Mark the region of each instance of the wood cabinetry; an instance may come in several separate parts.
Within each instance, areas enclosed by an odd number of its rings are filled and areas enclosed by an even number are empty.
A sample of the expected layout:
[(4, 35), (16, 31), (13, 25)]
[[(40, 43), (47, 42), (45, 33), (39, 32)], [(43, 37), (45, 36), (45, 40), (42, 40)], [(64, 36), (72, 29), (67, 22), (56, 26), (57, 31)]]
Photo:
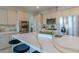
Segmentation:
[(29, 32), (29, 22), (27, 21), (21, 21), (21, 32)]

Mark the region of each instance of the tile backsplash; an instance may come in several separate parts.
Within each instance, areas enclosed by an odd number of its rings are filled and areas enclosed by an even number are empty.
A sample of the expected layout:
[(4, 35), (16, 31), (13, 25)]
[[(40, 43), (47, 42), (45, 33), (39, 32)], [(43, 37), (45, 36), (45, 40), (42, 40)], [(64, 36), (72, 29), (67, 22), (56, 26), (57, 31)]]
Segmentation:
[(0, 32), (4, 32), (11, 31), (16, 31), (16, 25), (0, 25)]

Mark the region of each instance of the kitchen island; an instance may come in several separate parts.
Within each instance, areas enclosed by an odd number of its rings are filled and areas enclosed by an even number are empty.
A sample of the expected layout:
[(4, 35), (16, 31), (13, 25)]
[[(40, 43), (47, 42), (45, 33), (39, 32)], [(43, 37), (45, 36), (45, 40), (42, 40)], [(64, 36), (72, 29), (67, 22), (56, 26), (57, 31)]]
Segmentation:
[(26, 33), (14, 35), (13, 34), (12, 38), (15, 38), (28, 45), (34, 49), (40, 52), (45, 52), (43, 53), (49, 52), (49, 53), (53, 52), (54, 53), (58, 53), (59, 51), (55, 49), (57, 48), (54, 48), (52, 42), (52, 38), (51, 40), (46, 38), (38, 38), (37, 33), (33, 32), (34, 33)]
[(68, 35), (60, 37), (55, 37), (51, 39), (46, 38), (42, 38), (38, 37), (37, 33), (33, 32), (34, 33), (26, 33), (13, 35), (12, 38), (15, 38), (28, 45), (34, 49), (40, 52), (45, 53), (55, 53), (66, 52), (64, 53), (68, 52), (66, 53), (73, 52), (79, 52), (79, 45), (78, 41), (79, 43), (79, 38), (78, 37), (68, 36)]

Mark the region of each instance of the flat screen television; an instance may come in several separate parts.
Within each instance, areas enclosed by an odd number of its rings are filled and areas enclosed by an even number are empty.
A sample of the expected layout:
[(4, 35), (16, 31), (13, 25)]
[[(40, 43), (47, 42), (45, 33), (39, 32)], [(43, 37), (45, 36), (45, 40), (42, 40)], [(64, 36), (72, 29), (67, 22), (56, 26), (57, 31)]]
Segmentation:
[(47, 24), (55, 24), (56, 23), (56, 19), (54, 18), (49, 18), (51, 19), (47, 19)]

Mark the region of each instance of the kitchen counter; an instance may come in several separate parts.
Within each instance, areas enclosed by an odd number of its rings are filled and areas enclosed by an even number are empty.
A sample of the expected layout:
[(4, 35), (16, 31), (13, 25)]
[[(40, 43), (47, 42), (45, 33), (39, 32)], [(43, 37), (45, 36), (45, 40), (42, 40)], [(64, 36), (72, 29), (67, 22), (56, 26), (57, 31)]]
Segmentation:
[(17, 39), (21, 41), (26, 44), (27, 44), (34, 49), (38, 51), (46, 53), (46, 52), (50, 52), (51, 54), (51, 52), (55, 53), (59, 53), (58, 49), (57, 51), (56, 49), (53, 45), (51, 40), (50, 40), (46, 38), (37, 38), (37, 34), (33, 32), (34, 33), (26, 33), (14, 35), (12, 37)]
[(8, 32), (0, 32), (0, 36), (2, 34), (8, 34), (15, 33), (19, 33), (16, 31), (8, 31), (10, 32), (6, 31)]
[(25, 44), (29, 44), (28, 45), (36, 50), (40, 51), (41, 52), (48, 52), (52, 53), (56, 52), (54, 53), (65, 52), (79, 52), (79, 37), (75, 37), (66, 35), (61, 37), (54, 37), (53, 39), (43, 38), (38, 38), (37, 33), (33, 33), (35, 32), (31, 33), (26, 33), (14, 35), (11, 37), (16, 38), (21, 41), (25, 43)]
[(66, 35), (60, 38), (57, 38), (53, 40), (54, 43), (56, 48), (64, 52), (79, 52), (79, 37), (71, 36)]

